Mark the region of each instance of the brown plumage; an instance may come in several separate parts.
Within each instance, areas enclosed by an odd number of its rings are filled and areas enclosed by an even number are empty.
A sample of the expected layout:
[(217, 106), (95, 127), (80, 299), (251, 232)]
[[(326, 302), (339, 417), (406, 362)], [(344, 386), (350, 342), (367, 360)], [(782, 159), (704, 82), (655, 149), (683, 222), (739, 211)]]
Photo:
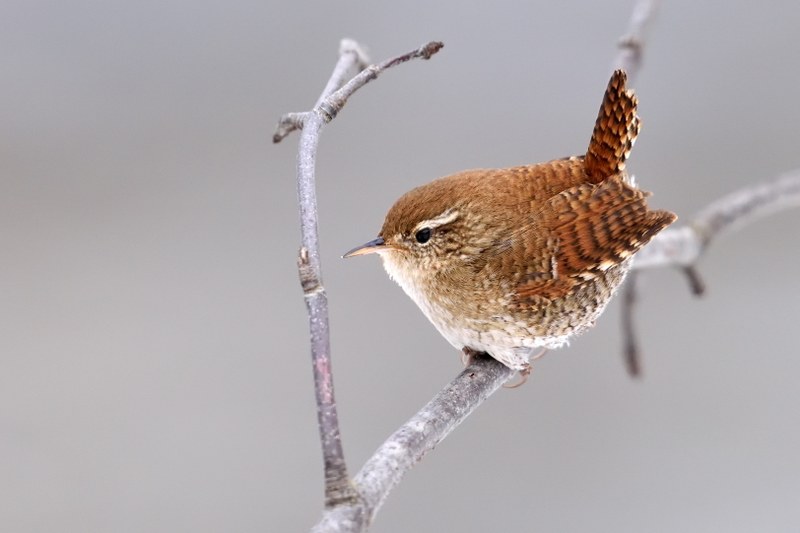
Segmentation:
[(677, 217), (670, 212), (649, 210), (646, 203), (647, 194), (629, 183), (624, 166), (639, 130), (635, 96), (627, 90), (624, 71), (615, 71), (608, 85), (586, 154), (534, 165), (501, 169), (466, 171), (430, 182), (403, 195), (388, 212), (379, 238), (349, 252), (347, 256), (379, 251), (389, 275), (397, 281), (447, 339), (461, 350), (486, 352), (510, 367), (526, 371), (531, 350), (537, 347), (556, 347), (592, 325), (629, 269), (631, 256)]

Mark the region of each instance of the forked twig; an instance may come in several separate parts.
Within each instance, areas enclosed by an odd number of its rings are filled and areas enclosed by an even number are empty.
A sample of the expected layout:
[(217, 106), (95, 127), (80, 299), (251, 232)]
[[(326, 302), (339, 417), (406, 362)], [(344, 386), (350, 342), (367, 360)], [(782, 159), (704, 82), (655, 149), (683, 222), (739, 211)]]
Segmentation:
[(377, 65), (367, 65), (368, 59), (362, 47), (350, 39), (344, 39), (340, 46), (340, 63), (344, 57), (354, 57), (360, 72), (345, 83), (345, 75), (352, 66), (349, 59), (347, 68), (338, 69), (338, 65), (312, 111), (297, 113), (287, 113), (280, 118), (273, 137), (273, 142), (277, 144), (293, 131), (304, 128), (307, 122), (313, 115), (317, 115), (326, 123), (330, 122), (342, 109), (350, 97), (359, 89), (376, 78), (387, 69), (417, 58), (428, 60), (444, 46), (442, 42), (434, 41), (428, 43), (419, 48), (405, 54), (391, 58)]
[(744, 226), (768, 215), (788, 208), (800, 206), (800, 168), (773, 181), (746, 187), (725, 196), (713, 202), (701, 211), (686, 225), (676, 228), (668, 228), (659, 234), (637, 254), (634, 263), (634, 269), (643, 269), (668, 266), (686, 267), (695, 265), (712, 241), (723, 232)]
[(471, 363), (451, 382), (417, 413), (386, 440), (363, 466), (354, 480), (354, 484), (358, 489), (361, 499), (358, 503), (343, 505), (325, 511), (319, 523), (312, 529), (313, 533), (366, 531), (391, 490), (411, 468), (458, 426), (488, 397), (513, 376), (514, 371), (488, 356), (479, 355), (472, 358)]
[[(655, 268), (676, 267), (685, 274), (691, 290), (695, 296), (701, 296), (705, 291), (705, 285), (696, 265), (709, 246), (721, 233), (735, 229), (787, 208), (800, 207), (800, 168), (771, 182), (746, 187), (727, 195), (711, 203), (686, 224), (676, 228), (669, 228), (656, 235), (651, 242), (636, 254), (629, 278), (633, 278), (638, 271)], [(624, 356), (629, 373), (634, 376), (639, 374), (639, 351), (634, 329), (633, 304), (636, 298), (635, 279), (628, 279), (622, 311), (623, 344)]]

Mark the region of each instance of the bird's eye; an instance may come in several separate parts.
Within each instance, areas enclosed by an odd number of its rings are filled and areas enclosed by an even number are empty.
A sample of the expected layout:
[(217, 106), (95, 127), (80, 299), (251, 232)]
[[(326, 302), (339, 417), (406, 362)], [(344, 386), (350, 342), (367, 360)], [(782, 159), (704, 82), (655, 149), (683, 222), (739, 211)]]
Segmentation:
[(416, 241), (421, 244), (425, 244), (430, 240), (431, 236), (431, 229), (426, 227), (416, 232), (415, 237)]

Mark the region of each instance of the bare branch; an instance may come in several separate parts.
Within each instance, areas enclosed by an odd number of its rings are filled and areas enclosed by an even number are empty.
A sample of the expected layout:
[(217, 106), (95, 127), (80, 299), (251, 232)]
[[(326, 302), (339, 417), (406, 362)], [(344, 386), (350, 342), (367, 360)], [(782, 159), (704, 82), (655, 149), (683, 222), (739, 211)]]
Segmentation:
[[(324, 125), (335, 117), (353, 93), (385, 70), (414, 58), (428, 59), (443, 47), (442, 43), (433, 42), (413, 51), (386, 61), (376, 66), (366, 66), (367, 59), (362, 47), (352, 40), (343, 40), (340, 47), (340, 57), (329, 80), (311, 112), (287, 113), (279, 121), (272, 141), (279, 142), (294, 130), (302, 129), (299, 144), (297, 164), (297, 181), (301, 226), (301, 246), (298, 259), (298, 270), (309, 317), (312, 363), (325, 477), (325, 506), (330, 509), (342, 504), (361, 506), (361, 496), (349, 479), (342, 445), (335, 399), (331, 363), (327, 296), (322, 281), (318, 241), (318, 223), (315, 181), (315, 162), (320, 133)], [(348, 80), (354, 70), (360, 72)]]
[[(365, 51), (357, 42), (351, 39), (344, 39), (340, 42), (339, 53), (339, 59), (323, 91), (315, 104), (316, 109), (336, 91), (342, 87), (353, 74), (354, 70), (361, 72), (368, 65), (369, 60)], [(292, 132), (299, 129), (303, 129), (304, 124), (311, 112), (294, 112), (283, 115), (279, 120), (273, 138), (273, 143), (279, 143)]]
[(633, 378), (641, 376), (641, 359), (639, 353), (639, 346), (635, 328), (634, 315), (635, 307), (637, 299), (637, 272), (631, 270), (628, 275), (622, 288), (621, 313), (622, 325), (622, 333), (624, 346), (623, 351), (624, 356), (628, 373)]
[(668, 228), (659, 234), (635, 256), (633, 269), (643, 269), (668, 266), (686, 267), (695, 265), (712, 241), (724, 231), (744, 226), (768, 215), (787, 208), (800, 206), (800, 168), (774, 181), (744, 188), (728, 195), (712, 203), (695, 216), (688, 224), (677, 228)]
[(350, 54), (354, 56), (355, 62), (347, 68), (338, 65), (328, 82), (320, 97), (315, 104), (315, 108), (320, 105), (335, 92), (347, 83), (354, 76), (353, 67), (359, 72), (365, 69), (369, 65), (370, 61), (365, 49), (358, 43), (351, 39), (343, 39), (340, 43), (339, 53), (340, 57)]
[(445, 45), (441, 42), (432, 41), (413, 51), (385, 61), (377, 65), (371, 65), (367, 67), (338, 90), (326, 101), (319, 104), (316, 109), (323, 113), (327, 123), (333, 119), (344, 106), (352, 94), (365, 85), (376, 78), (385, 70), (413, 59), (418, 58), (426, 60), (435, 54)]
[(302, 127), (308, 114), (307, 112), (297, 113), (299, 112), (292, 112), (284, 115), (279, 119), (277, 127), (272, 139), (274, 144), (280, 142), (293, 131), (304, 128)]
[(361, 495), (361, 501), (356, 504), (339, 506), (325, 512), (322, 519), (312, 531), (318, 533), (335, 531), (340, 532), (356, 532), (366, 530), (390, 491), (412, 467), (437, 445), (487, 398), (514, 375), (514, 371), (488, 356), (480, 355), (472, 358), (471, 363), (458, 376), (415, 415), (389, 437), (364, 465), (353, 482)]
[(622, 69), (626, 71), (630, 84), (633, 85), (641, 66), (647, 31), (659, 8), (659, 0), (638, 0), (634, 7), (627, 32), (618, 42), (619, 51), (614, 63), (614, 69)]
[(701, 297), (705, 292), (705, 283), (696, 267), (692, 265), (682, 267), (682, 270), (686, 277), (689, 284), (690, 289), (694, 296)]
[(330, 122), (341, 110), (353, 94), (359, 89), (376, 78), (387, 69), (416, 58), (428, 59), (435, 54), (445, 45), (441, 42), (430, 42), (413, 51), (390, 59), (376, 65), (367, 65), (368, 60), (362, 47), (352, 40), (344, 39), (340, 48), (340, 56), (344, 58), (352, 55), (355, 59), (360, 73), (349, 80), (345, 82), (345, 76), (353, 65), (348, 64), (339, 68), (342, 63), (341, 59), (322, 94), (318, 100), (312, 112), (298, 113), (288, 113), (280, 118), (273, 137), (273, 142), (278, 143), (293, 131), (303, 128), (311, 113), (316, 113), (321, 115), (325, 123)]
[[(331, 367), (327, 296), (322, 281), (318, 241), (317, 207), (315, 183), (315, 160), (320, 130), (324, 124), (317, 113), (311, 112), (299, 114), (294, 113), (281, 118), (274, 141), (281, 133), (287, 135), (292, 129), (288, 124), (304, 130), (300, 138), (297, 166), (297, 182), (301, 224), (301, 245), (298, 261), (299, 274), (309, 317), (312, 362), (317, 408), (318, 421), (323, 455), (325, 486), (325, 504), (330, 507), (342, 502), (354, 501), (358, 497), (349, 480), (340, 434)], [(347, 73), (356, 68), (361, 68), (362, 57), (357, 47), (348, 47), (345, 40), (340, 48), (340, 56), (333, 73), (318, 101), (323, 101), (342, 84)]]
[(678, 267), (686, 276), (692, 293), (699, 297), (705, 293), (705, 284), (696, 266), (697, 263), (713, 240), (725, 230), (729, 231), (746, 225), (775, 212), (792, 207), (800, 207), (800, 168), (774, 181), (745, 188), (725, 196), (709, 205), (684, 226), (665, 230), (659, 234), (634, 257), (633, 269), (625, 286), (621, 312), (624, 356), (629, 373), (634, 377), (640, 374), (639, 360), (640, 356), (634, 325), (634, 304), (637, 297), (636, 276), (641, 270), (663, 267)]

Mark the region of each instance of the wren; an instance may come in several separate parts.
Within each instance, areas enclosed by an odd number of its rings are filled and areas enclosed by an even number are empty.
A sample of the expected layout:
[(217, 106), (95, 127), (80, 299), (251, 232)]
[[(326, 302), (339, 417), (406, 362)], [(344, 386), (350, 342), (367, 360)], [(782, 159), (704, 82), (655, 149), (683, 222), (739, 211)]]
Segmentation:
[(649, 194), (637, 188), (625, 172), (625, 164), (640, 128), (636, 96), (626, 88), (626, 72), (617, 69), (609, 80), (586, 154), (526, 166), (470, 170), (441, 178), (407, 192), (389, 209), (378, 238), (345, 253), (344, 258), (378, 252), (390, 277), (397, 282), (440, 332), (453, 345), (468, 355), (484, 352), (525, 376), (530, 372), (530, 360), (535, 349), (562, 347), (570, 337), (591, 328), (630, 269), (632, 256), (677, 217), (669, 211), (648, 209), (646, 198)]

